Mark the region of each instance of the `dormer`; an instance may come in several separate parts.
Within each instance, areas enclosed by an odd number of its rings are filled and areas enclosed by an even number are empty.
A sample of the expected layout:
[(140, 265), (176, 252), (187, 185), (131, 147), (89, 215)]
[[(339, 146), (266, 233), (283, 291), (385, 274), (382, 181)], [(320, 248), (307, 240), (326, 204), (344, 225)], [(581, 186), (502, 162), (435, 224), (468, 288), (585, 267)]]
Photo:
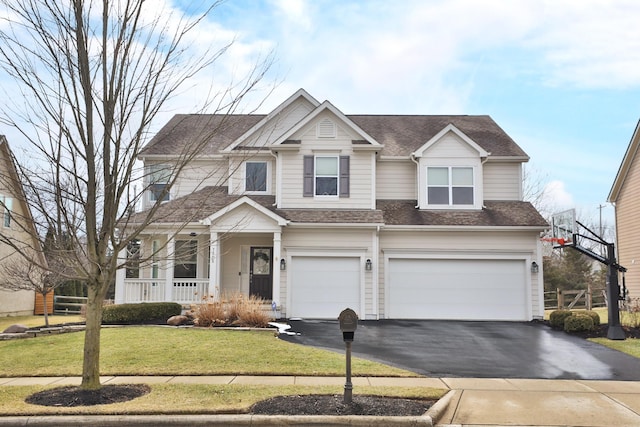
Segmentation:
[(418, 168), (418, 204), (420, 209), (449, 210), (481, 210), (483, 205), (483, 174), (482, 167), (483, 163), (490, 154), (452, 124), (449, 124), (412, 154)]

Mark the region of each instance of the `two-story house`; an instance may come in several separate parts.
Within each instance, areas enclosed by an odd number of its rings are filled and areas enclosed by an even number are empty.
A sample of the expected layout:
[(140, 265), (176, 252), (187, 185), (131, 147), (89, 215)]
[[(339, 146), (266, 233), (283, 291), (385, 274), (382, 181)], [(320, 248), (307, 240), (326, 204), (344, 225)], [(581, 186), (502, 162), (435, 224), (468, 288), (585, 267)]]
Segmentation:
[[(247, 295), (258, 295), (277, 305), (282, 318), (335, 318), (347, 306), (356, 311), (360, 319), (402, 318), (411, 319), (529, 320), (543, 317), (543, 290), (540, 234), (548, 225), (532, 205), (522, 200), (522, 163), (529, 160), (525, 152), (488, 116), (345, 115), (328, 101), (321, 103), (301, 89), (267, 115), (175, 115), (140, 153), (147, 172), (149, 200), (166, 199), (139, 241), (140, 252), (157, 255), (143, 268), (119, 271), (116, 287), (116, 303), (163, 300), (193, 302), (205, 294), (221, 295), (237, 292)], [(207, 137), (207, 149), (180, 172), (175, 184), (167, 193), (165, 169), (186, 153), (191, 141)], [(173, 236), (177, 224), (184, 225), (177, 237)], [(136, 223), (144, 214), (136, 214), (129, 219)]]
[(617, 254), (619, 264), (626, 268), (625, 279), (630, 298), (635, 299), (640, 298), (640, 230), (638, 226), (638, 218), (640, 214), (640, 158), (639, 154), (640, 142), (640, 120), (635, 129), (619, 168), (607, 200), (615, 205), (616, 243)]

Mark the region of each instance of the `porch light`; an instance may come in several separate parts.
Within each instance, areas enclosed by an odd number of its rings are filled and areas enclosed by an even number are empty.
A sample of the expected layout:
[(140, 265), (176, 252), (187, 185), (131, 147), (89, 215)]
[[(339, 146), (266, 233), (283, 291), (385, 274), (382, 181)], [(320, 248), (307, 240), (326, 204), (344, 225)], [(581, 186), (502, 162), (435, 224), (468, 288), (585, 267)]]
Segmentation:
[(539, 272), (539, 267), (538, 265), (535, 261), (531, 263), (531, 273), (533, 273), (535, 274)]
[(286, 261), (283, 257), (280, 261), (280, 270), (282, 270), (282, 271), (286, 270)]
[(370, 271), (372, 270), (372, 263), (371, 259), (367, 259), (365, 263), (365, 270)]

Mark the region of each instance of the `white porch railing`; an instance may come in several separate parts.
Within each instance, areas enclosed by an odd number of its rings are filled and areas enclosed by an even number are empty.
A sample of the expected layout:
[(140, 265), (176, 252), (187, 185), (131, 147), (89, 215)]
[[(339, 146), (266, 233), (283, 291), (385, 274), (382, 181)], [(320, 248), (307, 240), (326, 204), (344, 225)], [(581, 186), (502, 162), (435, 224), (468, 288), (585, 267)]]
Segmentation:
[(167, 301), (182, 303), (196, 303), (201, 301), (203, 297), (208, 294), (209, 279), (174, 279), (171, 290), (172, 295), (165, 295), (165, 283), (164, 279), (126, 279), (124, 285), (124, 303), (156, 302)]

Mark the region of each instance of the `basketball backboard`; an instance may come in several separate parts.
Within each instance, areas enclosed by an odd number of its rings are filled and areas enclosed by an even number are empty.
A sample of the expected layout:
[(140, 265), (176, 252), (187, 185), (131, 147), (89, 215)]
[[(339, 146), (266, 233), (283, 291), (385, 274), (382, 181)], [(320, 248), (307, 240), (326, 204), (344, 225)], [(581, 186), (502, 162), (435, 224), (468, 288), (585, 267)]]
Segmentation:
[(552, 215), (552, 234), (554, 238), (560, 239), (564, 239), (565, 242), (572, 242), (574, 233), (577, 233), (575, 209), (570, 209)]

